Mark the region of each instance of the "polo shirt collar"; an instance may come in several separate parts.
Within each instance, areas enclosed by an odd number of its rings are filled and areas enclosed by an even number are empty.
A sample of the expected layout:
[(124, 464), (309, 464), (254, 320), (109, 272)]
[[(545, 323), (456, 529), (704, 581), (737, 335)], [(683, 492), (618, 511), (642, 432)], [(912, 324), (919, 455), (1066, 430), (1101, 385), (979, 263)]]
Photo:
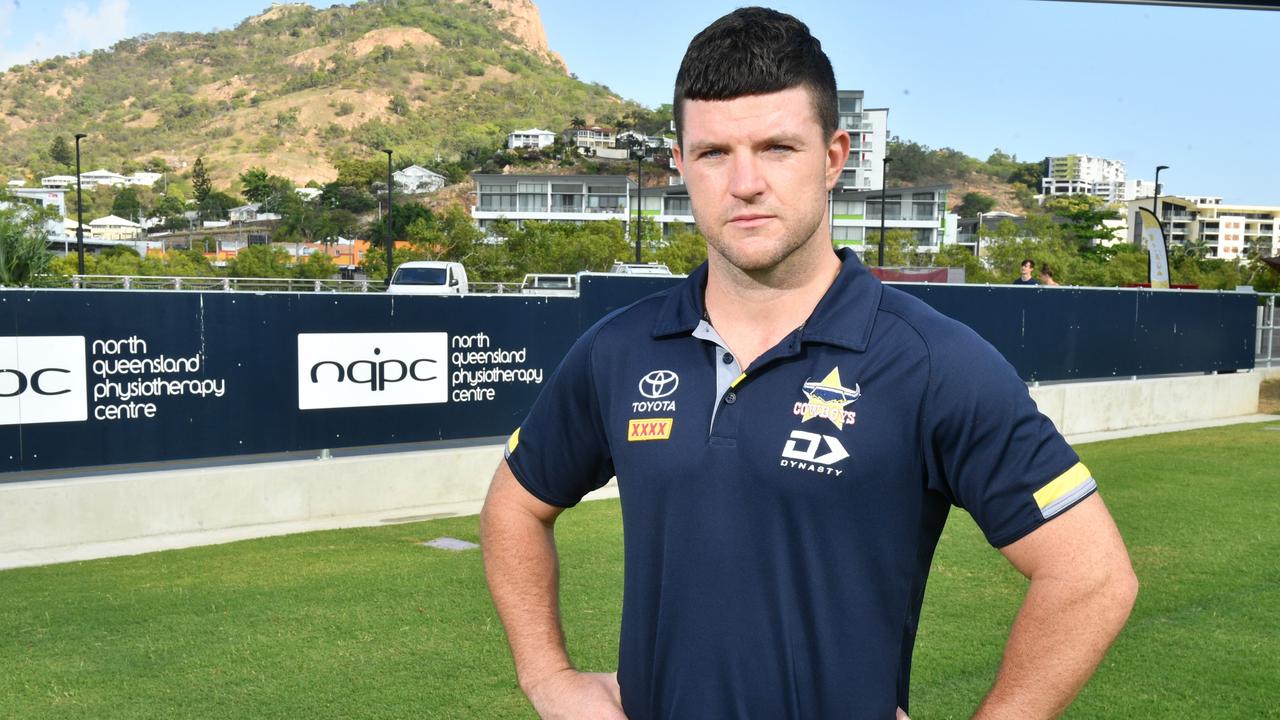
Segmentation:
[[(883, 289), (881, 282), (871, 274), (850, 249), (842, 248), (836, 252), (842, 263), (838, 276), (824, 295), (803, 327), (801, 342), (819, 342), (838, 346), (861, 352), (867, 348)], [(692, 333), (705, 315), (705, 289), (708, 270), (705, 262), (667, 296), (652, 331), (653, 338)]]

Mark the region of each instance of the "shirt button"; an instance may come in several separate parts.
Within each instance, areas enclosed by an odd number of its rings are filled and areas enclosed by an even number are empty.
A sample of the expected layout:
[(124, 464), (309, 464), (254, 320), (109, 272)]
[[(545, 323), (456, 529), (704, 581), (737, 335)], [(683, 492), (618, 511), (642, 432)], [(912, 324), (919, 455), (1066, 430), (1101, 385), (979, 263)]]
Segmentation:
[(727, 404), (734, 404), (736, 401), (736, 394), (730, 390), (724, 397), (724, 402)]
[(733, 361), (733, 357), (731, 353), (725, 352), (722, 357), (723, 364), (731, 364)]

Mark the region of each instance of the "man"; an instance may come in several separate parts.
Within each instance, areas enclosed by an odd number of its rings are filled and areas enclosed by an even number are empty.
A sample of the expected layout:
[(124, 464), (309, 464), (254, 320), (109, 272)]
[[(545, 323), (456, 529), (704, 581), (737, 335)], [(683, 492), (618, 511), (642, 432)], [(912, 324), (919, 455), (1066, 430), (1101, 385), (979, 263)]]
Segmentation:
[(1020, 268), (1020, 276), (1012, 282), (1016, 285), (1036, 285), (1041, 284), (1033, 276), (1035, 265), (1034, 261), (1028, 258), (1023, 261)]
[[(1010, 366), (973, 332), (903, 293), (882, 286), (849, 252), (832, 252), (826, 200), (849, 154), (849, 135), (837, 127), (835, 79), (819, 44), (795, 17), (751, 7), (720, 19), (694, 38), (678, 73), (674, 106), (678, 140), (674, 153), (708, 246), (708, 262), (677, 287), (603, 318), (575, 344), (508, 445), (482, 513), (482, 540), (491, 592), (510, 641), (520, 685), (543, 718), (871, 718), (906, 717), (911, 655), (930, 559), (951, 504), (969, 509), (990, 540), (1031, 582), (997, 677), (977, 718), (1050, 718), (1065, 708), (1092, 672), (1127, 617), (1137, 588), (1122, 541), (1083, 464), (1036, 408)], [(580, 673), (568, 659), (559, 619), (554, 524), (560, 512), (616, 475), (621, 493), (626, 564), (618, 673)]]

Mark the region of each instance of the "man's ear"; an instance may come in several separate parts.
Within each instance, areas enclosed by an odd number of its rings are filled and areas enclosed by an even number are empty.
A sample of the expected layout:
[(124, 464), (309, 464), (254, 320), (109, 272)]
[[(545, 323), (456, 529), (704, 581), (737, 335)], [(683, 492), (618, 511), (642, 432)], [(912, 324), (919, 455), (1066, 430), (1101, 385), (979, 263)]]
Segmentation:
[(833, 134), (829, 142), (827, 150), (826, 187), (829, 192), (834, 188), (847, 161), (850, 152), (851, 140), (847, 131), (843, 129), (837, 129)]
[(845, 169), (845, 164), (849, 157), (849, 132), (844, 128), (838, 128), (831, 134), (831, 142), (827, 142), (827, 191), (831, 190), (836, 187), (836, 182), (840, 180), (840, 172)]
[(683, 165), (683, 156), (681, 146), (679, 140), (672, 146), (672, 156), (678, 171), (683, 179), (684, 174)]

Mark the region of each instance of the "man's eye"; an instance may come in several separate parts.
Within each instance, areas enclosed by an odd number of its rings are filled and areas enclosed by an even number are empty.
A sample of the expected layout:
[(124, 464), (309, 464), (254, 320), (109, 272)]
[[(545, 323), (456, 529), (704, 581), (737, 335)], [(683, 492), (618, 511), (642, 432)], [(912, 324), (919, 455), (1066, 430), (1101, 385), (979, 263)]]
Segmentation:
[(769, 147), (769, 151), (777, 153), (780, 152), (784, 153), (787, 152), (791, 152), (793, 148), (786, 145), (776, 144)]
[(699, 157), (702, 158), (714, 158), (722, 156), (723, 152), (720, 150), (712, 149), (710, 150), (706, 150), (701, 153)]

